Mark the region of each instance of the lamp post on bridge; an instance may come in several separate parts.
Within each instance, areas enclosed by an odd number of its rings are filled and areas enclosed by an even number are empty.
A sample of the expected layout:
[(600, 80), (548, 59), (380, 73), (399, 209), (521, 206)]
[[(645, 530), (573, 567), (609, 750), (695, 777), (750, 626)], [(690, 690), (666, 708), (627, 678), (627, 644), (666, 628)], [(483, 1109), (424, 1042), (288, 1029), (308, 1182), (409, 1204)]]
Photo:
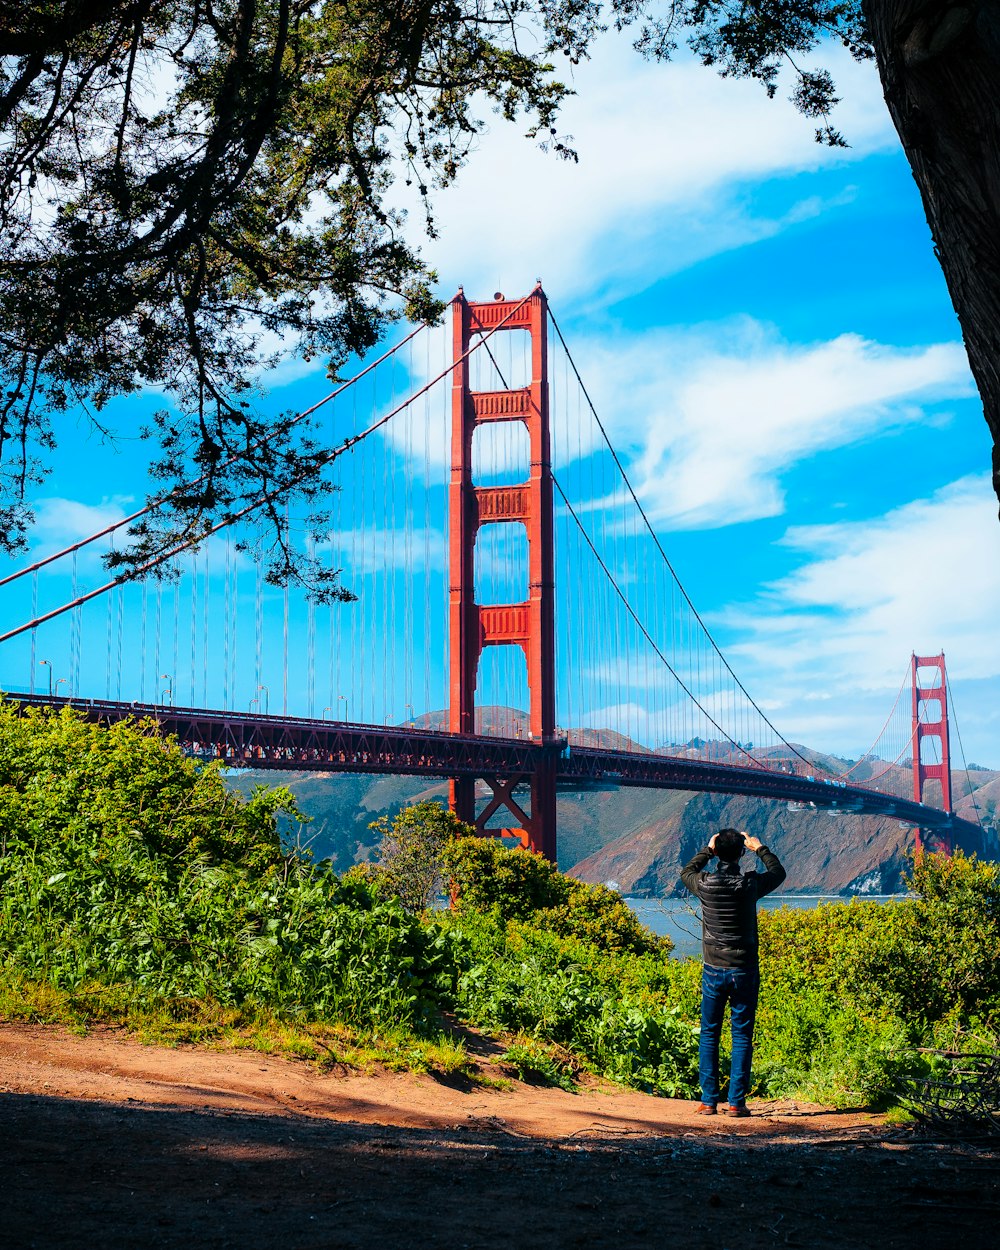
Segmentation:
[(160, 692), (161, 705), (168, 705), (173, 706), (172, 674), (160, 674), (161, 679), (167, 681), (167, 687)]
[(53, 695), (53, 677), (51, 661), (47, 659), (39, 660), (39, 666), (47, 666), (48, 670), (48, 693), (50, 699)]
[[(327, 719), (326, 712), (334, 712), (335, 710), (332, 706), (328, 705), (323, 708), (321, 716), (323, 720)], [(331, 715), (330, 719), (334, 719)]]
[(342, 719), (347, 723), (348, 718), (348, 710), (349, 706), (347, 697), (343, 695), (338, 695), (338, 706), (340, 701), (343, 701), (344, 705), (344, 715)]
[(55, 686), (55, 694), (58, 698), (58, 689), (59, 685), (64, 684), (69, 685), (69, 679), (61, 678), (56, 681)]
[(269, 710), (269, 688), (265, 685), (258, 685), (257, 692), (264, 691), (264, 714), (267, 715)]

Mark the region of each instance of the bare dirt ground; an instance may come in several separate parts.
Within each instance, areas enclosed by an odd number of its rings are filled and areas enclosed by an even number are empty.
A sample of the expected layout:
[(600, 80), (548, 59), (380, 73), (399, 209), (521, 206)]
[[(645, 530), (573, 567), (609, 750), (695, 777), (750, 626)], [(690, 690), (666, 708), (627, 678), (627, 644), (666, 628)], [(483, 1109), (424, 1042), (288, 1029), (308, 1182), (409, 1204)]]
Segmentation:
[(595, 1085), (577, 1094), (516, 1083), (509, 1091), (414, 1075), (320, 1074), (310, 1065), (255, 1053), (143, 1046), (107, 1029), (81, 1038), (53, 1028), (0, 1025), (0, 1247), (369, 1247), (675, 1247), (679, 1250), (720, 1250), (780, 1246), (995, 1250), (1000, 1206), (1000, 1153), (969, 1145), (922, 1141), (863, 1112), (837, 1112), (795, 1103), (756, 1104), (751, 1120), (697, 1119), (691, 1104)]

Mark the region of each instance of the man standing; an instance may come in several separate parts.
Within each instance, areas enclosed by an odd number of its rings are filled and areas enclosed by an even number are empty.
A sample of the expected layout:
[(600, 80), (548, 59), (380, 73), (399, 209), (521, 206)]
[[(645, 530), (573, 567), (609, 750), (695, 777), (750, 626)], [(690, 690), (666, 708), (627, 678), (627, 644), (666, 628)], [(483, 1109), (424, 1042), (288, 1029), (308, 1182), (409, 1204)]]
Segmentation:
[[(703, 933), (703, 967), (699, 1070), (702, 1101), (695, 1114), (716, 1115), (719, 1098), (719, 1044), (726, 1002), (730, 1004), (732, 1047), (728, 1116), (749, 1117), (746, 1101), (750, 1083), (753, 1034), (759, 987), (757, 901), (781, 885), (787, 874), (775, 855), (757, 839), (729, 827), (713, 835), (707, 847), (698, 852), (680, 873), (684, 884), (701, 901)], [(746, 849), (753, 850), (764, 864), (764, 872), (740, 872), (739, 861)], [(720, 859), (717, 872), (703, 871), (714, 855)]]

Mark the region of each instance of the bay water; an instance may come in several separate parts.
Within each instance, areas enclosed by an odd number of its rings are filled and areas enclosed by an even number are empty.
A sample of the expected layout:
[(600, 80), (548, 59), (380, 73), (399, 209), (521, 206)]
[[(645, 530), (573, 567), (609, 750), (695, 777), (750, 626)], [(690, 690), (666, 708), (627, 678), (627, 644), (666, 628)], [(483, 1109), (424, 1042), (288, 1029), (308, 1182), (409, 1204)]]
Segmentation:
[[(656, 933), (670, 937), (675, 944), (672, 956), (676, 958), (698, 957), (701, 953), (701, 926), (699, 905), (693, 897), (655, 899), (626, 897), (626, 901), (641, 922)], [(824, 902), (845, 902), (851, 899), (838, 895), (772, 895), (760, 901), (759, 908), (771, 911), (781, 907), (800, 909), (813, 908)], [(887, 902), (900, 900), (906, 895), (862, 895), (863, 901)]]

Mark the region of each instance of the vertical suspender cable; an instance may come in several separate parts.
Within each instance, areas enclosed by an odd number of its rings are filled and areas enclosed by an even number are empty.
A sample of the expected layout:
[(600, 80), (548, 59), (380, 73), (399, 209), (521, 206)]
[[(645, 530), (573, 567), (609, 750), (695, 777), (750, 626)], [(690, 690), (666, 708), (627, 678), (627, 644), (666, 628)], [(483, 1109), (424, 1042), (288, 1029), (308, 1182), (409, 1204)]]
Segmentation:
[[(110, 701), (111, 693), (113, 626), (113, 594), (107, 594), (107, 613), (106, 666), (105, 697)], [(109, 536), (109, 547), (113, 552), (114, 544), (114, 532)]]
[[(399, 644), (397, 640), (398, 622), (396, 616), (396, 544), (397, 530), (395, 512), (395, 491), (390, 491), (391, 473), (391, 453), (388, 429), (381, 432), (383, 463), (383, 516), (390, 532), (385, 535), (387, 549), (385, 553), (388, 599), (384, 606), (382, 696), (383, 720), (390, 714), (395, 715), (395, 661)], [(392, 407), (396, 406), (397, 383), (396, 378), (397, 359), (393, 356), (392, 367)], [(407, 639), (403, 645), (408, 645)]]
[(161, 633), (162, 611), (162, 581), (157, 577), (156, 584), (155, 637), (154, 644), (154, 683), (156, 683), (154, 691), (154, 701), (159, 703), (159, 682), (161, 670)]
[[(414, 419), (411, 405), (406, 410), (404, 416), (404, 548), (403, 589), (404, 598), (403, 621), (403, 712), (405, 722), (413, 719), (413, 653), (416, 642), (413, 625), (413, 591), (415, 574), (413, 544), (413, 466), (414, 452), (413, 441)], [(408, 385), (413, 381), (413, 344), (408, 347), (407, 377)]]
[[(79, 695), (80, 663), (81, 652), (82, 604), (73, 610), (71, 621), (70, 691), (74, 695)], [(76, 599), (79, 593), (78, 574), (78, 551), (74, 550), (72, 556), (72, 599)]]
[[(424, 633), (424, 701), (423, 713), (428, 714), (432, 711), (431, 692), (432, 633), (431, 622), (431, 584), (432, 574), (430, 536), (431, 524), (431, 444), (430, 439), (431, 395), (429, 391), (423, 398), (424, 460), (424, 561), (423, 569), (424, 597), (423, 629)], [(427, 377), (433, 376), (431, 372), (431, 336), (427, 335), (425, 341), (425, 365)], [(448, 502), (446, 493), (444, 505), (445, 511), (445, 532), (449, 532), (447, 514)], [(447, 398), (447, 388), (442, 387), (441, 391)], [(445, 671), (447, 671), (447, 657), (445, 657)], [(442, 421), (442, 428), (447, 428), (446, 423)], [(447, 574), (444, 580), (447, 589)]]
[[(339, 660), (340, 645), (342, 626), (342, 610), (334, 600), (328, 606), (329, 649), (328, 664), (328, 679), (329, 685), (327, 703), (333, 719), (338, 718), (337, 695), (339, 691), (339, 676), (336, 671)], [(330, 568), (334, 568), (341, 545), (342, 523), (342, 498), (345, 487), (342, 479), (340, 488), (334, 495), (332, 518), (332, 530), (328, 536)]]
[(125, 587), (120, 586), (116, 588), (117, 606), (117, 635), (116, 658), (116, 699), (120, 701), (122, 694), (122, 661), (123, 643)]
[(233, 613), (230, 686), (234, 705), (238, 702), (237, 685), (238, 681), (239, 631), (240, 618), (239, 603), (239, 584), (240, 556), (234, 545), (232, 567), (232, 598), (231, 609)]
[[(283, 589), (283, 651), (282, 674), (282, 707), (283, 715), (288, 715), (288, 663), (289, 641), (289, 582), (286, 576)], [(290, 522), (288, 506), (286, 503), (284, 522), (286, 544), (290, 542)]]
[(197, 675), (197, 635), (198, 613), (198, 555), (197, 548), (191, 548), (191, 585), (190, 600), (191, 608), (190, 631), (190, 671), (189, 690), (190, 706), (195, 707), (197, 703), (196, 681)]
[(176, 705), (177, 699), (176, 692), (179, 680), (180, 609), (180, 578), (176, 575), (173, 580), (173, 634), (172, 657), (170, 689), (171, 693), (171, 703)]
[(233, 611), (231, 601), (230, 573), (231, 559), (231, 538), (227, 529), (224, 548), (225, 553), (224, 568), (224, 631), (223, 676), (223, 705), (225, 710), (234, 710), (231, 703), (230, 680), (231, 630), (232, 626)]
[[(34, 694), (35, 688), (35, 674), (37, 659), (37, 628), (33, 628), (30, 632), (30, 658), (29, 693)], [(36, 568), (32, 575), (31, 589), (32, 605), (32, 619), (38, 619), (38, 572)]]
[(147, 579), (143, 578), (141, 586), (141, 614), (140, 637), (140, 673), (139, 702), (145, 703), (145, 693), (147, 658), (147, 604), (148, 596)]
[(254, 676), (254, 695), (257, 696), (263, 683), (263, 651), (264, 641), (263, 596), (264, 575), (263, 568), (263, 547), (264, 541), (263, 528), (261, 524), (258, 528), (258, 557), (255, 562), (254, 621), (255, 645)]
[[(352, 481), (355, 520), (350, 526), (350, 549), (352, 574), (355, 580), (357, 601), (350, 618), (350, 654), (352, 658), (352, 668), (350, 686), (346, 691), (338, 689), (336, 704), (338, 717), (340, 713), (339, 704), (342, 698), (345, 703), (344, 720), (349, 719), (350, 707), (356, 702), (355, 685), (355, 676), (361, 674), (361, 688), (363, 692), (363, 655), (360, 649), (362, 637), (358, 610), (362, 605), (364, 582), (364, 569), (358, 565), (358, 532), (362, 532), (360, 549), (364, 550), (364, 521), (367, 490), (364, 478), (365, 455), (363, 447), (359, 452), (356, 461), (352, 454), (354, 470)], [(354, 430), (358, 429), (358, 405), (357, 390), (352, 390), (352, 413)], [(354, 711), (354, 720), (364, 721), (363, 708), (360, 701)], [(377, 382), (373, 380), (372, 391), (377, 392)]]
[[(307, 714), (311, 719), (315, 714), (315, 601), (310, 595), (307, 599)], [(307, 550), (310, 561), (315, 555), (314, 536), (310, 533), (307, 539)]]
[(208, 684), (209, 660), (209, 635), (211, 580), (211, 549), (212, 538), (206, 541), (203, 569), (202, 644), (202, 706), (209, 707)]

